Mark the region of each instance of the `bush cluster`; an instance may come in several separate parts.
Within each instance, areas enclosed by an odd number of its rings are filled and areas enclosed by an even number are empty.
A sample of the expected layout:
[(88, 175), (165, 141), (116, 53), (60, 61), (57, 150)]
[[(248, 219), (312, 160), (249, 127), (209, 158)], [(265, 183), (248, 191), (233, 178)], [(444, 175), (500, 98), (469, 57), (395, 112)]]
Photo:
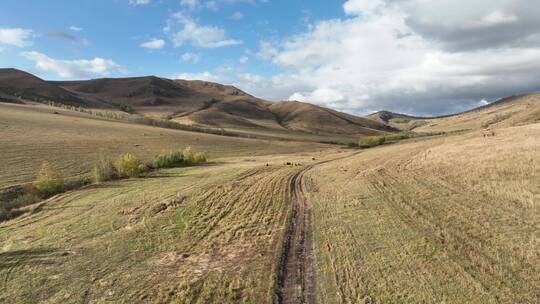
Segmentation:
[(386, 135), (385, 137), (385, 141), (394, 141), (406, 139), (411, 138), (412, 136), (408, 134), (394, 134), (392, 135)]
[(99, 183), (119, 178), (132, 178), (140, 176), (151, 168), (155, 169), (180, 167), (190, 165), (194, 165), (204, 163), (208, 160), (206, 156), (203, 152), (194, 152), (191, 147), (188, 147), (182, 151), (165, 152), (154, 156), (152, 161), (150, 164), (146, 165), (134, 155), (130, 153), (122, 154), (117, 160), (113, 161), (101, 155), (93, 170), (95, 182)]
[(372, 147), (384, 144), (386, 141), (386, 137), (384, 136), (372, 136), (368, 137), (365, 137), (360, 140), (359, 145), (362, 147)]
[(131, 178), (138, 177), (147, 170), (147, 167), (138, 159), (131, 153), (126, 153), (114, 162), (114, 166), (117, 177), (122, 178)]
[(99, 183), (115, 179), (116, 177), (116, 171), (113, 162), (109, 159), (104, 156), (105, 155), (100, 155), (99, 159), (95, 165), (93, 171), (95, 182)]
[(63, 191), (64, 186), (64, 182), (57, 172), (52, 168), (48, 162), (44, 162), (39, 170), (37, 178), (34, 184), (35, 189), (40, 197), (48, 197), (54, 195)]
[(159, 154), (154, 156), (153, 161), (153, 167), (156, 168), (167, 168), (178, 167), (184, 165), (184, 157), (182, 152), (167, 152), (169, 153), (165, 153)]
[(119, 178), (130, 178), (139, 177), (148, 170), (148, 167), (140, 161), (137, 157), (130, 153), (125, 153), (117, 159), (113, 161), (101, 155), (99, 159), (95, 165), (93, 170), (94, 180), (97, 183), (113, 180)]
[(204, 163), (208, 160), (204, 152), (195, 152), (191, 147), (187, 147), (187, 148), (180, 152), (181, 151), (162, 153), (154, 156), (153, 163), (153, 167), (157, 169), (160, 168), (166, 168), (179, 167), (189, 165), (194, 165)]
[[(154, 156), (152, 164), (147, 166), (134, 155), (130, 153), (124, 154), (114, 161), (101, 155), (94, 166), (93, 173), (93, 180), (97, 183), (113, 180), (119, 178), (131, 178), (140, 176), (151, 168), (170, 168), (205, 163), (207, 160), (205, 153), (193, 151), (190, 146), (182, 151), (164, 153)], [(33, 183), (26, 186), (17, 191), (17, 195), (10, 199), (0, 198), (0, 221), (8, 220), (17, 217), (25, 212), (19, 209), (59, 193), (79, 188), (92, 182), (89, 177), (79, 177), (65, 181), (52, 167), (48, 162), (44, 162), (39, 169), (36, 180)]]

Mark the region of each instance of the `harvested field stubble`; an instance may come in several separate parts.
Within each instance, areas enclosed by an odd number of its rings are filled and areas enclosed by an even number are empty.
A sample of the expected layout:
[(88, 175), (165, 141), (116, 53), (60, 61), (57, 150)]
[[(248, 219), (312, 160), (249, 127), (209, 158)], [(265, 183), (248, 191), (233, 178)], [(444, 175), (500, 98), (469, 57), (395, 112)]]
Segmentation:
[(540, 143), (540, 124), (528, 126), (500, 129), (495, 137), (483, 137), (481, 132), (377, 148), (362, 153), (358, 156), (318, 167), (311, 174), (319, 190), (309, 194), (315, 210), (315, 237), (320, 297), (321, 303), (393, 303), (535, 303), (539, 301), (540, 271)]

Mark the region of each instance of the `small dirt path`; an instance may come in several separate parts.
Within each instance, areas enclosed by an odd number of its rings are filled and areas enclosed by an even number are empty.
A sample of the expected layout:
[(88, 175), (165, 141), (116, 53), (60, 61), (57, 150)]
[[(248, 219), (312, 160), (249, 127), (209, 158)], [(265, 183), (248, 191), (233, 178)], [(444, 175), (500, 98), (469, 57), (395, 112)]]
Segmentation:
[(353, 153), (346, 156), (319, 162), (308, 166), (303, 170), (293, 176), (291, 180), (291, 184), (293, 204), (292, 213), (286, 235), (284, 249), (278, 273), (278, 291), (276, 299), (276, 304), (295, 304), (299, 303), (312, 304), (316, 304), (316, 289), (315, 270), (313, 248), (313, 214), (312, 205), (307, 198), (305, 188), (305, 174), (315, 167), (326, 163), (354, 156), (359, 153)]

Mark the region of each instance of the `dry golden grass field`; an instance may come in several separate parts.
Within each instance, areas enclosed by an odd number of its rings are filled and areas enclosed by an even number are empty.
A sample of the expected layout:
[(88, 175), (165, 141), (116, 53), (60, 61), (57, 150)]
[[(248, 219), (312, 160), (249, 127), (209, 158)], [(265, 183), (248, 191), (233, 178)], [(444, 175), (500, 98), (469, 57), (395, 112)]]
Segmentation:
[(540, 299), (540, 123), (527, 126), (497, 129), (494, 136), (484, 137), (482, 132), (410, 142), (371, 149), (350, 158), (322, 165), (311, 171), (308, 196), (314, 206), (315, 252), (320, 303), (538, 303)]
[[(146, 178), (105, 183), (62, 194), (31, 207), (28, 215), (0, 224), (0, 302), (88, 303), (122, 302), (129, 303), (160, 303), (271, 303), (275, 297), (278, 261), (290, 210), (290, 178), (303, 168), (283, 165), (290, 157), (266, 157), (240, 158), (200, 167), (162, 170)], [(294, 155), (294, 161), (310, 163), (316, 154)]]
[[(146, 161), (161, 151), (178, 150), (190, 146), (209, 155), (210, 162), (200, 166), (155, 170), (144, 177), (94, 184), (60, 194), (24, 208), (24, 215), (0, 223), (0, 303), (389, 303), (540, 303), (540, 126), (533, 117), (492, 124), (490, 131), (481, 130), (405, 140), (368, 149), (352, 149), (316, 143), (226, 137), (104, 120), (82, 113), (41, 106), (0, 104), (0, 188), (33, 181), (40, 164), (46, 160), (65, 177), (88, 174), (101, 153), (112, 158), (129, 151)], [(305, 139), (296, 132), (289, 139)], [(477, 121), (492, 119), (488, 114)]]
[(0, 188), (26, 182), (32, 181), (42, 162), (47, 160), (67, 177), (84, 174), (90, 171), (100, 153), (114, 158), (123, 153), (130, 152), (147, 161), (154, 155), (164, 151), (181, 149), (190, 146), (197, 150), (206, 152), (211, 159), (242, 155), (247, 156), (274, 154), (287, 154), (306, 151), (317, 151), (329, 147), (322, 144), (262, 140), (221, 136), (152, 127), (97, 119), (87, 114), (43, 106), (17, 105), (0, 103), (0, 161), (2, 165), (0, 172)]

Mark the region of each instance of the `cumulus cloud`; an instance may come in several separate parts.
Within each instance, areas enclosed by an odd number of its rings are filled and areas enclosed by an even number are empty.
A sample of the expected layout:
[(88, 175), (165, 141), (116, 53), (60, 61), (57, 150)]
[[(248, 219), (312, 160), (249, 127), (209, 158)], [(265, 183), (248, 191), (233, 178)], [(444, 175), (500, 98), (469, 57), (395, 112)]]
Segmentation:
[(299, 99), (351, 112), (362, 113), (383, 109), (427, 115), (440, 114), (463, 110), (477, 105), (480, 100), (490, 100), (518, 93), (540, 90), (540, 40), (532, 38), (540, 36), (540, 21), (521, 7), (539, 6), (536, 12), (540, 11), (540, 6), (525, 0), (479, 0), (474, 2), (461, 0), (349, 0), (344, 5), (345, 18), (320, 21), (301, 34), (287, 38), (278, 43), (261, 42), (257, 56), (282, 68), (283, 73), (274, 77), (255, 80), (246, 78), (238, 84), (243, 88), (252, 88), (252, 92), (271, 99)]
[(415, 0), (393, 0), (390, 5), (398, 6), (406, 15), (405, 21), (411, 29), (426, 38), (438, 42), (446, 49), (450, 51), (457, 51), (497, 47), (502, 47), (519, 44), (537, 34), (540, 26), (540, 19), (538, 15), (540, 8), (540, 1), (516, 0), (478, 0), (474, 1), (458, 0), (441, 0), (437, 1)]
[(200, 6), (200, 4), (199, 0), (181, 0), (180, 3), (183, 6), (185, 6), (189, 8), (193, 9), (199, 6)]
[(80, 27), (74, 26), (70, 26), (69, 28), (71, 31), (78, 32), (82, 31), (82, 28)]
[(192, 10), (200, 8), (204, 8), (215, 11), (219, 10), (221, 6), (231, 5), (239, 3), (245, 3), (253, 5), (256, 5), (260, 3), (265, 3), (269, 0), (204, 0), (206, 1), (200, 0), (180, 0), (180, 3), (182, 6)]
[(150, 0), (129, 0), (129, 4), (132, 5), (137, 6), (142, 5), (146, 5), (150, 3)]
[(264, 60), (268, 60), (273, 58), (274, 56), (278, 55), (279, 51), (277, 47), (272, 43), (268, 41), (260, 41), (259, 44), (259, 50), (256, 55), (259, 58)]
[(226, 31), (221, 28), (213, 26), (207, 26), (199, 25), (196, 21), (189, 17), (188, 17), (181, 13), (174, 13), (173, 18), (181, 27), (180, 31), (172, 32), (173, 25), (170, 20), (164, 32), (171, 32), (171, 39), (175, 47), (179, 47), (187, 43), (189, 43), (195, 47), (206, 48), (217, 48), (242, 44), (242, 41), (234, 39), (227, 38)]
[(13, 46), (22, 48), (23, 47), (31, 46), (33, 41), (29, 41), (33, 34), (33, 31), (28, 29), (16, 28), (0, 28), (0, 46), (4, 45), (5, 46)]
[(238, 12), (233, 13), (229, 18), (233, 20), (240, 20), (244, 18), (244, 16), (241, 12), (237, 11)]
[(217, 75), (212, 73), (213, 72), (205, 71), (204, 72), (198, 73), (183, 73), (177, 74), (172, 77), (174, 79), (195, 80), (200, 80), (219, 83), (227, 83), (229, 80), (221, 75)]
[(238, 63), (245, 64), (249, 61), (249, 57), (247, 56), (244, 56), (240, 57), (238, 61), (240, 62)]
[(52, 72), (63, 78), (76, 78), (74, 77), (85, 78), (95, 76), (104, 76), (116, 71), (122, 71), (122, 68), (111, 59), (96, 58), (89, 60), (84, 59), (76, 60), (60, 60), (51, 58), (44, 54), (33, 51), (30, 52), (23, 52), (21, 55), (27, 59), (35, 62), (35, 69), (39, 72)]
[(181, 60), (183, 62), (190, 62), (195, 64), (199, 62), (201, 59), (201, 55), (197, 53), (193, 53), (187, 52), (183, 54), (182, 53)]
[(140, 47), (150, 49), (162, 49), (165, 45), (165, 41), (161, 39), (154, 39), (150, 40), (141, 44), (140, 43)]

